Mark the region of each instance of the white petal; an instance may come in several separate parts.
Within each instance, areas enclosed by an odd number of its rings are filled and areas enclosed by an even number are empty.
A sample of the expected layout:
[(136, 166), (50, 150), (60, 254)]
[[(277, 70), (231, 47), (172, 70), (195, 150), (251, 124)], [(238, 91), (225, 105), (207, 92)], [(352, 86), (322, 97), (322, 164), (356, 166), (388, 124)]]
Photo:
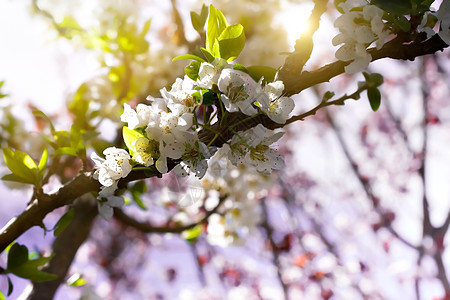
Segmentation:
[(106, 220), (110, 220), (112, 218), (113, 214), (113, 208), (106, 203), (100, 202), (98, 202), (98, 211), (101, 216)]

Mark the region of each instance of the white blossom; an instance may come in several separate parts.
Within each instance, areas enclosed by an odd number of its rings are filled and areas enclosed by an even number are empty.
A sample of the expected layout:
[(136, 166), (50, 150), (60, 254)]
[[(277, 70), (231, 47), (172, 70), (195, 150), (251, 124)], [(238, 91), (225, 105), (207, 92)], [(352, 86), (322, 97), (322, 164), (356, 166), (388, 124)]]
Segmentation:
[(211, 63), (207, 63), (205, 62), (200, 64), (199, 72), (198, 74), (199, 78), (197, 80), (197, 85), (202, 88), (208, 89), (212, 89), (213, 85), (217, 83), (222, 70), (226, 68), (230, 68), (231, 66), (227, 61), (221, 58), (217, 58)]
[(275, 150), (268, 146), (279, 139), (284, 133), (280, 132), (274, 133), (263, 126), (264, 125), (259, 124), (257, 126), (243, 132), (238, 132), (238, 134), (233, 137), (230, 143), (230, 151), (228, 156), (231, 162), (235, 165), (241, 164), (254, 166), (259, 172), (266, 174), (270, 174), (273, 169), (278, 170), (284, 168), (284, 161), (280, 154)]
[(99, 213), (104, 219), (109, 220), (111, 219), (113, 215), (114, 210), (113, 212), (114, 207), (122, 207), (125, 203), (123, 197), (119, 196), (109, 196), (108, 198), (104, 198), (100, 200), (97, 202), (98, 206), (98, 209)]
[(236, 112), (240, 110), (243, 113), (247, 115), (253, 115), (257, 113), (256, 109), (253, 105), (258, 85), (258, 84), (251, 76), (244, 72), (232, 69), (224, 69), (221, 73), (217, 84), (219, 89), (223, 94), (221, 99), (227, 111), (232, 112)]
[(129, 162), (130, 156), (127, 151), (113, 147), (111, 147), (104, 150), (105, 159), (101, 158), (94, 151), (90, 158), (95, 162), (97, 169), (94, 174), (94, 178), (99, 180), (100, 183), (104, 186), (109, 186), (113, 185), (115, 181), (125, 177), (128, 175), (132, 168)]
[(168, 91), (164, 88), (160, 90), (161, 94), (166, 101), (167, 106), (172, 113), (180, 115), (186, 112), (192, 112), (202, 103), (197, 103), (195, 98), (191, 95), (196, 92), (195, 87), (195, 82), (187, 76), (183, 78), (185, 79), (177, 78), (175, 82), (172, 86), (170, 91)]
[(417, 26), (417, 31), (420, 32), (425, 32), (426, 34), (426, 38), (428, 39), (432, 37), (435, 33), (435, 32), (431, 27), (427, 26), (428, 24), (427, 25), (430, 16), (433, 15), (429, 12), (426, 12), (423, 16), (421, 23)]
[(150, 140), (145, 137), (141, 137), (132, 143), (134, 147), (135, 154), (133, 156), (133, 160), (148, 167), (149, 166), (153, 165), (154, 161), (154, 157), (159, 157), (159, 142), (154, 140)]
[(128, 128), (132, 130), (136, 128), (143, 127), (144, 127), (148, 124), (148, 120), (150, 115), (150, 107), (144, 104), (138, 104), (136, 108), (136, 111), (132, 109), (129, 105), (125, 103), (124, 106), (124, 111), (122, 115), (121, 116), (121, 121), (123, 122), (127, 122), (128, 124)]
[(211, 158), (211, 154), (207, 146), (203, 143), (199, 141), (195, 135), (193, 135), (185, 142), (185, 152), (181, 158), (182, 161), (174, 168), (174, 172), (179, 176), (186, 176), (192, 173), (199, 178), (202, 178), (205, 174), (208, 167), (207, 159)]
[(447, 44), (450, 45), (450, 3), (448, 0), (444, 0), (441, 5), (437, 13), (437, 17), (440, 22), (440, 26), (441, 28), (438, 34), (439, 34), (440, 38)]
[(258, 102), (262, 111), (268, 115), (270, 119), (279, 124), (284, 124), (289, 117), (289, 115), (295, 107), (294, 101), (289, 97), (285, 97), (281, 95), (284, 89), (284, 85), (282, 81), (277, 81), (266, 84), (258, 96)]
[[(366, 51), (367, 47), (374, 42), (376, 42), (376, 48), (379, 49), (384, 45), (385, 41), (389, 34), (384, 28), (385, 25), (382, 19), (384, 11), (374, 5), (365, 5), (360, 1), (352, 1), (348, 0), (340, 5), (344, 9), (344, 14), (337, 18), (334, 24), (341, 32), (333, 38), (332, 42), (334, 46), (342, 44), (341, 48), (337, 50), (335, 55), (337, 59), (344, 61), (354, 61), (345, 67), (346, 73), (356, 73), (365, 69), (372, 59), (371, 55)], [(362, 11), (358, 10), (351, 10), (355, 7), (363, 7)]]

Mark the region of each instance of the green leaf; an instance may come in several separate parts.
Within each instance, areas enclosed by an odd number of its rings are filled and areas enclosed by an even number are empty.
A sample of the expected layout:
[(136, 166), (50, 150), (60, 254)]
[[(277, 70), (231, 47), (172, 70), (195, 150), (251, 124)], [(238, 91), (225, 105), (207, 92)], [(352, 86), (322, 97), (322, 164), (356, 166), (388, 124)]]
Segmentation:
[(36, 109), (32, 111), (33, 115), (37, 116), (47, 121), (49, 124), (52, 135), (56, 134), (55, 133), (55, 129), (52, 123), (52, 122), (46, 114), (40, 110)]
[(87, 283), (86, 279), (84, 279), (82, 275), (78, 273), (75, 273), (67, 280), (67, 284), (74, 287), (79, 287), (84, 285)]
[(124, 126), (123, 129), (123, 138), (126, 145), (129, 150), (130, 154), (133, 155), (135, 154), (133, 143), (135, 141), (141, 137), (143, 137), (145, 136), (141, 133), (135, 130), (131, 130), (126, 126)]
[(182, 232), (182, 236), (186, 241), (191, 242), (195, 241), (200, 235), (203, 231), (203, 225), (198, 225), (190, 229), (186, 230)]
[(200, 48), (201, 51), (207, 60), (207, 61), (211, 63), (212, 62), (213, 62), (215, 58), (211, 53), (211, 52), (204, 48)]
[(251, 77), (256, 81), (259, 81), (263, 76), (265, 82), (272, 82), (274, 79), (277, 70), (273, 68), (265, 66), (249, 66), (251, 67), (247, 67), (247, 69)]
[(322, 102), (326, 102), (331, 99), (331, 98), (335, 96), (335, 93), (331, 91), (327, 91), (327, 93), (326, 91), (322, 98)]
[(14, 243), (9, 249), (7, 266), (7, 270), (10, 270), (16, 268), (25, 263), (28, 261), (28, 250), (26, 246), (18, 244), (19, 243)]
[(69, 111), (75, 115), (76, 116), (75, 120), (75, 124), (82, 126), (80, 125), (84, 125), (87, 120), (86, 118), (86, 114), (89, 108), (89, 100), (85, 98), (87, 97), (85, 96), (89, 94), (89, 88), (87, 84), (83, 82), (77, 90), (73, 98), (68, 104)]
[(0, 300), (6, 300), (6, 298), (2, 291), (0, 291)]
[[(9, 148), (3, 148), (3, 156), (6, 166), (12, 171), (14, 175), (21, 178), (23, 183), (38, 184), (40, 180), (39, 172), (38, 168), (32, 158), (27, 154), (23, 152), (16, 150), (15, 152)], [(8, 177), (10, 180), (17, 177)]]
[(43, 171), (47, 162), (48, 156), (48, 152), (46, 148), (44, 148), (44, 150), (38, 165), (38, 169), (41, 173)]
[(409, 32), (411, 28), (411, 24), (409, 20), (404, 16), (403, 15), (399, 15), (398, 18), (394, 18), (394, 23), (404, 32)]
[(233, 67), (234, 70), (238, 70), (246, 73), (250, 73), (249, 72), (245, 66), (241, 64), (234, 64)]
[(202, 13), (198, 14), (192, 11), (190, 14), (191, 18), (191, 22), (195, 30), (200, 33), (204, 31), (205, 24), (208, 16), (208, 8), (204, 3), (202, 6), (201, 12)]
[(77, 156), (78, 158), (78, 154), (77, 150), (71, 147), (62, 147), (55, 150), (55, 155), (60, 155), (67, 154), (65, 155)]
[(218, 41), (220, 56), (228, 61), (234, 60), (241, 52), (244, 47), (245, 43), (245, 38), (244, 29), (241, 24), (237, 24), (226, 27), (217, 40)]
[(146, 210), (147, 208), (141, 199), (142, 194), (146, 192), (147, 191), (147, 187), (144, 181), (138, 181), (130, 190), (132, 197), (134, 201), (141, 209)]
[(22, 183), (27, 184), (35, 184), (35, 182), (33, 178), (23, 178), (18, 176), (14, 174), (8, 174), (1, 177), (1, 179), (5, 181), (9, 181)]
[(82, 29), (78, 22), (72, 17), (70, 16), (65, 16), (62, 21), (58, 23), (59, 28), (60, 27), (73, 29), (80, 30)]
[(7, 296), (10, 296), (13, 291), (14, 287), (12, 282), (9, 276), (7, 276), (8, 285), (8, 289)]
[(208, 19), (206, 37), (206, 48), (209, 52), (213, 53), (213, 47), (216, 40), (228, 25), (226, 20), (224, 16), (221, 11), (217, 9), (211, 4), (209, 8), (209, 12)]
[(14, 243), (9, 249), (7, 266), (6, 273), (11, 273), (17, 276), (35, 281), (44, 281), (56, 279), (58, 275), (56, 275), (41, 271), (37, 268), (47, 263), (52, 257), (42, 257), (37, 259), (29, 260), (29, 255), (27, 247), (18, 243)]
[(207, 19), (202, 19), (201, 15), (198, 14), (192, 11), (190, 13), (191, 21), (193, 28), (198, 32), (203, 32), (206, 20)]
[(378, 6), (378, 7), (387, 12), (399, 15), (405, 15), (410, 13), (412, 8), (410, 0), (394, 0), (396, 1), (390, 0), (371, 0), (371, 4)]
[(85, 146), (83, 142), (81, 134), (81, 133), (85, 131), (79, 128), (74, 124), (71, 126), (70, 135), (70, 143), (71, 147), (75, 149), (79, 157), (85, 157)]
[(363, 76), (364, 76), (369, 87), (376, 87), (380, 86), (383, 82), (384, 80), (382, 75), (378, 73), (374, 73), (370, 74), (366, 72), (363, 72)]
[(197, 80), (198, 76), (198, 74), (200, 67), (200, 62), (197, 61), (193, 61), (185, 68), (185, 72), (187, 76), (193, 80)]
[(38, 267), (48, 262), (52, 257), (48, 257), (46, 258), (42, 258), (35, 260), (30, 260), (10, 272), (17, 276), (28, 279), (33, 281), (40, 282), (52, 280), (59, 278), (57, 275), (38, 270), (37, 267)]
[(176, 57), (171, 61), (175, 61), (183, 59), (190, 59), (196, 61), (203, 62), (207, 62), (204, 59), (195, 55), (189, 54), (183, 54), (185, 55), (181, 55)]
[(140, 38), (143, 39), (144, 39), (148, 32), (150, 28), (151, 22), (151, 18), (149, 19), (145, 22), (142, 30), (140, 34)]
[(381, 95), (379, 90), (375, 87), (370, 87), (372, 88), (368, 88), (367, 93), (369, 101), (371, 107), (374, 112), (377, 111), (380, 106), (381, 102)]
[(55, 225), (54, 230), (54, 236), (57, 236), (66, 229), (68, 225), (72, 222), (75, 212), (73, 208), (71, 208), (61, 217)]

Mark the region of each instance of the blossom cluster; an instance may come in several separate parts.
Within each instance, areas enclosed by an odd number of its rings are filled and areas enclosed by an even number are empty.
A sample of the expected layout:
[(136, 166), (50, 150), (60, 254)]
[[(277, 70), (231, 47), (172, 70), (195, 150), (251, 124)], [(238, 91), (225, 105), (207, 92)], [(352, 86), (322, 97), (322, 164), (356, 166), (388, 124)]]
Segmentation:
[(218, 201), (218, 197), (226, 197), (226, 199), (221, 207), (221, 210), (209, 217), (207, 229), (208, 234), (207, 238), (210, 243), (215, 245), (226, 246), (231, 244), (236, 245), (241, 245), (245, 240), (248, 235), (255, 231), (261, 220), (261, 210), (260, 199), (268, 194), (268, 190), (274, 185), (276, 177), (273, 173), (269, 175), (262, 174), (254, 167), (247, 164), (242, 164), (235, 166), (228, 158), (228, 154), (226, 149), (222, 148), (210, 159), (208, 171), (202, 181), (202, 186), (208, 196), (208, 201)]
[[(201, 62), (196, 81), (186, 75), (183, 79), (177, 78), (169, 91), (164, 87), (161, 91), (161, 98), (148, 97), (150, 104), (138, 104), (134, 110), (126, 103), (120, 120), (128, 124), (124, 129), (124, 138), (128, 151), (112, 147), (104, 150), (105, 160), (94, 153), (92, 156), (97, 168), (95, 176), (103, 186), (98, 198), (102, 199), (99, 204), (100, 212), (106, 219), (112, 217), (112, 207), (123, 205), (114, 194), (119, 180), (127, 176), (135, 164), (145, 167), (155, 166), (161, 174), (169, 172), (168, 163), (176, 164), (173, 170), (179, 177), (193, 174), (199, 178), (204, 176), (208, 166), (207, 161), (218, 148), (206, 144), (198, 138), (200, 130), (208, 130), (212, 123), (221, 121), (216, 117), (200, 123), (200, 107), (211, 106), (218, 114), (220, 110), (223, 118), (227, 113), (240, 112), (251, 118), (264, 113), (274, 122), (284, 124), (295, 105), (291, 98), (283, 96), (284, 84), (280, 81), (263, 84), (261, 79), (258, 83), (246, 72), (234, 69), (232, 65), (217, 57), (212, 63)], [(255, 167), (259, 172), (269, 174), (273, 169), (280, 170), (284, 165), (284, 161), (277, 151), (269, 147), (282, 136), (283, 132), (273, 132), (260, 124), (252, 128), (235, 132), (233, 137), (222, 146), (229, 160), (236, 166), (243, 164)], [(204, 103), (205, 92), (214, 93), (215, 103)]]
[[(359, 72), (365, 69), (372, 59), (371, 55), (366, 51), (367, 47), (374, 42), (376, 42), (376, 48), (380, 49), (384, 44), (389, 32), (384, 29), (385, 25), (382, 19), (384, 11), (374, 5), (366, 5), (366, 1), (348, 0), (340, 4), (340, 6), (344, 12), (341, 16), (336, 19), (334, 26), (338, 28), (340, 33), (332, 39), (333, 46), (343, 44), (335, 53), (336, 58), (342, 61), (353, 61), (345, 67), (345, 71), (351, 74)], [(354, 8), (363, 6), (362, 10), (354, 10)]]

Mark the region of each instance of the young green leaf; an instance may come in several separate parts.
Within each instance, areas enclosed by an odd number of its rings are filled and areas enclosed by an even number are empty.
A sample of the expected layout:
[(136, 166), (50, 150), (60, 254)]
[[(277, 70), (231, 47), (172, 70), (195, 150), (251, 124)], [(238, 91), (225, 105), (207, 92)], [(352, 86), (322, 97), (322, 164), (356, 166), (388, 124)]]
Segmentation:
[(78, 157), (78, 153), (75, 148), (69, 147), (62, 147), (55, 150), (55, 155), (62, 155), (64, 154)]
[(8, 285), (8, 289), (7, 296), (10, 296), (13, 291), (14, 287), (12, 282), (9, 276), (7, 276)]
[(54, 230), (54, 236), (57, 236), (66, 229), (73, 219), (75, 212), (73, 208), (71, 208), (61, 217), (55, 225)]
[(29, 260), (29, 255), (27, 247), (18, 243), (14, 243), (9, 249), (8, 256), (7, 269), (4, 271), (7, 273), (11, 273), (17, 276), (35, 281), (44, 281), (56, 279), (57, 275), (52, 274), (45, 272), (39, 270), (38, 267), (40, 267), (47, 263), (52, 257), (43, 257), (31, 260)]
[(142, 30), (140, 34), (140, 38), (143, 39), (144, 39), (148, 32), (150, 28), (151, 22), (151, 18), (149, 19), (145, 22)]
[(217, 40), (218, 42), (220, 57), (227, 60), (227, 61), (231, 61), (235, 59), (241, 52), (244, 47), (245, 43), (245, 38), (244, 29), (241, 24), (237, 24), (226, 27)]
[(370, 105), (373, 111), (377, 111), (380, 106), (381, 102), (381, 95), (379, 90), (375, 87), (372, 87), (367, 89), (367, 93)]
[(203, 231), (203, 225), (198, 225), (190, 229), (186, 230), (182, 232), (182, 236), (186, 241), (191, 242), (195, 241), (200, 235)]
[(19, 243), (14, 243), (10, 248), (8, 254), (7, 270), (10, 270), (16, 268), (25, 263), (28, 261), (28, 250), (26, 246), (18, 244)]
[(67, 284), (70, 286), (79, 287), (84, 285), (87, 283), (86, 279), (84, 279), (82, 275), (78, 273), (74, 273), (68, 280), (67, 278)]
[(193, 80), (197, 80), (198, 77), (198, 73), (200, 69), (200, 62), (196, 61), (192, 61), (185, 69), (185, 72), (187, 76)]
[(49, 117), (43, 112), (40, 110), (36, 109), (32, 111), (33, 115), (37, 116), (43, 119), (49, 123), (50, 129), (53, 136), (55, 133), (55, 129), (53, 124)]
[(3, 157), (6, 165), (12, 172), (14, 176), (5, 176), (1, 179), (8, 180), (12, 180), (18, 178), (22, 178), (19, 182), (31, 184), (39, 184), (40, 179), (39, 172), (38, 168), (32, 158), (27, 154), (18, 150), (14, 151), (9, 148), (3, 148)]
[(201, 16), (193, 11), (190, 12), (191, 21), (193, 28), (198, 32), (202, 32), (204, 29), (205, 21), (202, 22)]
[(6, 298), (2, 291), (0, 291), (0, 300), (5, 300)]
[(213, 53), (213, 47), (216, 40), (228, 25), (226, 20), (224, 16), (221, 11), (217, 9), (211, 4), (209, 8), (209, 12), (208, 19), (206, 35), (206, 49), (211, 53)]
[(412, 8), (410, 0), (394, 0), (396, 1), (388, 0), (371, 0), (371, 4), (378, 6), (378, 7), (387, 12), (399, 15), (405, 15), (410, 13)]
[(234, 70), (238, 70), (246, 73), (250, 73), (249, 72), (245, 66), (241, 64), (233, 64), (233, 68)]
[(126, 126), (124, 126), (123, 129), (123, 138), (126, 145), (131, 155), (134, 155), (135, 151), (132, 149), (134, 149), (133, 142), (134, 142), (141, 137), (144, 137), (144, 135), (139, 132), (135, 130), (131, 130)]
[(204, 59), (195, 55), (189, 54), (183, 54), (185, 55), (181, 55), (174, 58), (173, 59), (172, 61), (175, 61), (183, 59), (190, 59), (196, 61), (203, 62), (207, 62)]
[(191, 22), (195, 30), (200, 33), (204, 32), (204, 29), (205, 25), (208, 15), (208, 7), (204, 4), (203, 4), (200, 15), (192, 11), (190, 14), (191, 18)]
[(42, 155), (38, 165), (38, 169), (41, 173), (43, 171), (47, 162), (48, 156), (48, 152), (46, 148), (45, 148)]
[(409, 20), (404, 16), (403, 15), (399, 15), (398, 18), (394, 18), (394, 23), (404, 32), (409, 32), (411, 28), (411, 24)]
[(38, 282), (53, 280), (59, 277), (55, 274), (51, 274), (37, 269), (47, 263), (52, 257), (43, 257), (38, 259), (33, 260), (29, 260), (25, 263), (9, 271), (17, 276), (28, 279)]
[(247, 67), (248, 72), (252, 78), (256, 81), (259, 81), (263, 76), (265, 82), (272, 82), (274, 79), (277, 70), (273, 68), (265, 66), (249, 66), (251, 67)]
[(213, 62), (215, 58), (212, 54), (212, 53), (208, 51), (208, 50), (204, 48), (200, 48), (201, 51), (207, 60), (207, 61), (211, 63), (212, 62)]
[(141, 198), (142, 194), (146, 192), (147, 191), (147, 187), (144, 181), (138, 181), (130, 190), (132, 197), (134, 201), (141, 209), (145, 210), (147, 209), (146, 205), (142, 202)]
[[(367, 85), (370, 87), (376, 87), (380, 86), (383, 82), (384, 80), (382, 75), (378, 73), (374, 73), (370, 74), (365, 72), (363, 72), (363, 76), (365, 77)], [(364, 85), (364, 82), (363, 83)]]

